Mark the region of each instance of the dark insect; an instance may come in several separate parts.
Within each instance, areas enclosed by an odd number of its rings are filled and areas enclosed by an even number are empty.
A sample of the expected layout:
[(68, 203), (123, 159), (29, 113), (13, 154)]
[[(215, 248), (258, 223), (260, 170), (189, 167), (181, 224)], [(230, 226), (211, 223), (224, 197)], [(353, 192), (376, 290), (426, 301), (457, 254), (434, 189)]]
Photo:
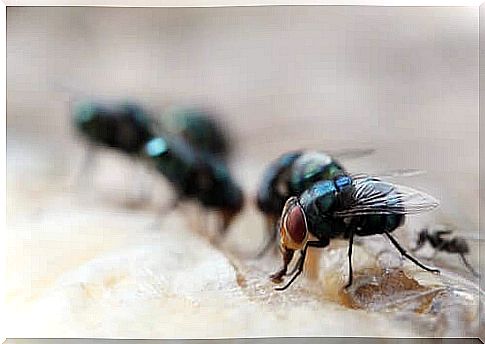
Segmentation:
[[(406, 187), (385, 182), (377, 178), (364, 175), (351, 176), (346, 174), (342, 174), (330, 180), (321, 181), (314, 184), (298, 197), (290, 197), (285, 205), (279, 222), (281, 239), (280, 244), (284, 264), (281, 270), (271, 276), (272, 281), (279, 284), (285, 275), (296, 250), (300, 250), (301, 255), (297, 261), (295, 268), (289, 275), (293, 275), (288, 283), (277, 290), (285, 290), (302, 272), (308, 247), (323, 248), (329, 245), (331, 239), (342, 238), (349, 240), (348, 258), (349, 262), (349, 278), (346, 288), (352, 284), (352, 248), (354, 235), (361, 236), (368, 236), (378, 234), (385, 234), (401, 254), (423, 269), (437, 273), (440, 271), (425, 266), (407, 253), (390, 233), (403, 224), (405, 214), (414, 214), (432, 210), (438, 206), (438, 201), (425, 193)], [(316, 240), (309, 240), (310, 233)]]
[(279, 158), (272, 162), (265, 172), (257, 192), (257, 206), (264, 215), (266, 219), (266, 229), (268, 234), (265, 245), (258, 255), (261, 256), (266, 253), (269, 248), (276, 243), (276, 238), (278, 230), (276, 225), (286, 202), (289, 197), (294, 196), (298, 196), (315, 182), (328, 179), (332, 179), (337, 176), (346, 173), (341, 164), (329, 155), (325, 153), (317, 151), (295, 151), (283, 154)]
[[(92, 102), (85, 102), (77, 105), (74, 110), (73, 117), (74, 123), (79, 132), (86, 140), (88, 144), (84, 159), (78, 173), (77, 178), (78, 183), (83, 180), (87, 180), (89, 175), (93, 171), (95, 154), (102, 147), (114, 150), (126, 155), (134, 160), (139, 157), (140, 152), (144, 146), (153, 136), (156, 131), (156, 127), (150, 116), (145, 113), (144, 109), (135, 103), (125, 102), (123, 103), (111, 104)], [(139, 185), (137, 189), (139, 201), (145, 202), (150, 198), (150, 194), (143, 186), (144, 181), (142, 177), (134, 179)], [(144, 166), (136, 165), (140, 172)]]
[(438, 230), (430, 233), (426, 228), (419, 232), (418, 240), (417, 241), (416, 246), (412, 251), (416, 251), (423, 247), (423, 245), (427, 242), (435, 249), (435, 253), (439, 251), (450, 253), (455, 253), (459, 255), (463, 263), (466, 267), (474, 276), (479, 277), (479, 275), (473, 268), (467, 260), (465, 256), (469, 253), (469, 247), (464, 237), (456, 236), (452, 236), (453, 232), (452, 230)]
[(162, 128), (162, 130), (173, 136), (177, 136), (181, 137), (187, 142), (196, 148), (197, 150), (215, 155), (220, 159), (227, 159), (231, 149), (229, 140), (223, 127), (210, 112), (202, 108), (188, 107), (171, 107), (163, 116), (160, 120)]
[(144, 153), (152, 162), (157, 170), (167, 178), (174, 188), (177, 196), (170, 208), (174, 208), (182, 201), (188, 199), (196, 200), (205, 207), (215, 209), (220, 211), (221, 220), (220, 233), (224, 234), (235, 217), (242, 209), (244, 200), (242, 190), (234, 180), (224, 162), (213, 156), (204, 152), (198, 151), (179, 137), (166, 138), (156, 137), (148, 142), (145, 147)]
[(141, 107), (135, 104), (129, 103), (125, 103), (113, 105), (108, 105), (90, 102), (85, 102), (76, 107), (74, 115), (74, 119), (75, 125), (82, 135), (83, 135), (93, 144), (115, 149), (124, 153), (131, 155), (137, 154), (152, 137), (152, 123)]

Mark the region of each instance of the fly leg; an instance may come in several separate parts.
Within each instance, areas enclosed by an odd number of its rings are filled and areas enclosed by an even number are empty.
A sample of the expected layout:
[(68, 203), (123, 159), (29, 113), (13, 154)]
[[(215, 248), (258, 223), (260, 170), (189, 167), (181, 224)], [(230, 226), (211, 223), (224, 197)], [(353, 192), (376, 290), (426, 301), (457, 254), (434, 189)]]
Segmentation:
[(329, 241), (327, 238), (326, 240), (316, 241), (309, 241), (306, 243), (301, 255), (296, 264), (297, 268), (296, 272), (285, 286), (281, 287), (275, 288), (275, 290), (282, 291), (288, 288), (296, 279), (303, 271), (304, 264), (308, 248), (311, 247), (319, 248), (323, 248), (329, 245)]
[[(319, 254), (315, 252), (309, 252), (307, 257), (305, 257), (305, 261), (307, 262), (306, 267), (307, 278), (316, 280), (317, 278), (318, 280), (318, 272), (315, 270), (319, 269), (317, 264), (319, 260), (320, 256)], [(300, 257), (293, 268), (288, 275), (292, 275), (297, 272), (299, 268), (300, 260), (302, 260), (303, 252), (302, 250), (300, 253)]]
[(391, 242), (401, 254), (401, 255), (405, 257), (411, 261), (418, 266), (424, 269), (424, 270), (436, 273), (440, 273), (439, 269), (434, 269), (426, 266), (421, 263), (416, 259), (407, 253), (405, 249), (401, 247), (397, 240), (387, 231), (383, 233), (388, 237)]
[(282, 280), (283, 276), (285, 276), (287, 272), (288, 266), (291, 262), (293, 258), (294, 254), (294, 250), (288, 249), (284, 250), (286, 251), (282, 251), (283, 258), (284, 264), (282, 268), (277, 272), (271, 275), (270, 274), (270, 279), (275, 283), (280, 283)]
[(354, 234), (353, 232), (353, 228), (350, 229), (349, 238), (348, 258), (349, 268), (349, 277), (347, 285), (346, 284), (345, 289), (349, 288), (352, 284), (353, 279), (352, 260), (352, 251)]
[(293, 269), (287, 274), (291, 276), (292, 275), (296, 273), (299, 268), (299, 264), (300, 265), (302, 260), (304, 260), (303, 255), (303, 251), (301, 251), (300, 254), (300, 256), (297, 261), (293, 268)]

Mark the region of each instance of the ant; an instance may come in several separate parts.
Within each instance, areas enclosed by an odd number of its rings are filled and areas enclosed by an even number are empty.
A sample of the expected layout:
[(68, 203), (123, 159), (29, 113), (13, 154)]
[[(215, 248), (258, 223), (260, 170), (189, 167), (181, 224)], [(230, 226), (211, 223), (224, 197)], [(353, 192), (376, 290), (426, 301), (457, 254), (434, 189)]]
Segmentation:
[(419, 233), (415, 248), (411, 250), (414, 251), (420, 250), (427, 241), (435, 250), (435, 254), (440, 251), (450, 253), (455, 253), (459, 255), (463, 263), (467, 268), (475, 277), (479, 277), (479, 274), (475, 271), (466, 258), (465, 255), (470, 252), (468, 244), (464, 238), (456, 235), (449, 237), (454, 232), (451, 230), (443, 230), (429, 231), (426, 227), (419, 232)]

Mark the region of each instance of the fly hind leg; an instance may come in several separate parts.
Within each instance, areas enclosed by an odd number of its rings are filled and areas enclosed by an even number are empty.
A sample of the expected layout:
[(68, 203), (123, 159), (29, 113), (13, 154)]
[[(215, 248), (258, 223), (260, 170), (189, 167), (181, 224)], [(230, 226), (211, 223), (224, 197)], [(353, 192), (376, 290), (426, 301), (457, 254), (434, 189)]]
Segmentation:
[(440, 270), (431, 268), (426, 266), (418, 261), (417, 259), (408, 254), (404, 248), (402, 248), (395, 238), (388, 232), (384, 232), (384, 234), (388, 237), (391, 242), (401, 254), (401, 255), (405, 257), (411, 261), (418, 266), (427, 271), (429, 271), (435, 273), (440, 273)]

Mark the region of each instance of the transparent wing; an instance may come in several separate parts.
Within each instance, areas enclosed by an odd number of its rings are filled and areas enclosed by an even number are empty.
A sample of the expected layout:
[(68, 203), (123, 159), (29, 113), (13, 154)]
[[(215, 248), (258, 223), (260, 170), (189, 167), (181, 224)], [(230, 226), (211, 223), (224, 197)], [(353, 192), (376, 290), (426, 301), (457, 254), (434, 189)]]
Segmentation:
[(356, 149), (334, 150), (331, 151), (325, 150), (326, 154), (327, 153), (331, 156), (336, 158), (337, 159), (344, 159), (342, 160), (349, 159), (354, 159), (363, 157), (371, 155), (375, 153), (375, 149), (371, 148), (354, 148)]
[(433, 197), (423, 192), (408, 187), (390, 183), (381, 180), (375, 177), (362, 175), (357, 175), (353, 177), (353, 187), (348, 199), (345, 202), (345, 208), (333, 214), (337, 217), (341, 217), (376, 214), (415, 214), (432, 210), (438, 206), (439, 202)]
[[(380, 173), (376, 173), (374, 176), (379, 179), (382, 178), (386, 178), (407, 177), (412, 177), (426, 174), (427, 172), (428, 171), (417, 169), (395, 169), (397, 170), (393, 170), (385, 171)], [(352, 177), (353, 178), (365, 177), (369, 177), (369, 174), (353, 174)]]

